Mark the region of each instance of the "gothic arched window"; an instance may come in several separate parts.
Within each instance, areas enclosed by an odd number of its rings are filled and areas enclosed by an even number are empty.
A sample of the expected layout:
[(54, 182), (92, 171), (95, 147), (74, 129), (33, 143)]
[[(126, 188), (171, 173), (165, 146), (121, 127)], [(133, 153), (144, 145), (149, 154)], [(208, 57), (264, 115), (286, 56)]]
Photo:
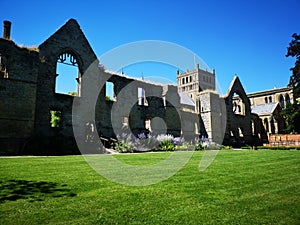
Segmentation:
[(80, 96), (80, 77), (81, 77), (80, 73), (78, 60), (75, 56), (71, 51), (66, 51), (62, 53), (57, 57), (56, 71), (55, 92), (58, 93)]

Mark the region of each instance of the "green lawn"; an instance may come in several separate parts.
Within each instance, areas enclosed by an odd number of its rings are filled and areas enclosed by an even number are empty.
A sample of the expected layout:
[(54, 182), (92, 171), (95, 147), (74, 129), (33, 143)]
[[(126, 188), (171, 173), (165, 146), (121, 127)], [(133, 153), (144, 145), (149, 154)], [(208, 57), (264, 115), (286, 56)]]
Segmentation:
[[(219, 152), (213, 163), (203, 172), (199, 172), (198, 168), (203, 152), (196, 152), (187, 165), (174, 176), (169, 179), (154, 185), (139, 187), (132, 187), (114, 183), (100, 176), (87, 164), (82, 156), (38, 157), (0, 158), (0, 224), (7, 224), (290, 224), (300, 224), (300, 151), (267, 151), (263, 150), (229, 151), (224, 151)], [(147, 153), (145, 154), (131, 154), (117, 155), (116, 157), (131, 164), (149, 164), (157, 162), (166, 157), (169, 153)]]

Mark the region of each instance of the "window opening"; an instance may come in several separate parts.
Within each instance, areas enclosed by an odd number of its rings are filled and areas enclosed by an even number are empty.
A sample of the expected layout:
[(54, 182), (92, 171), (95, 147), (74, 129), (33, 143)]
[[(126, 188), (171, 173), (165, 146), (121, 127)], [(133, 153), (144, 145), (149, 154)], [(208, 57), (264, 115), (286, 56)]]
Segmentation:
[(264, 126), (267, 133), (269, 132), (269, 125), (268, 120), (266, 117), (264, 120)]
[(243, 136), (243, 132), (242, 128), (238, 127), (238, 137), (243, 137), (244, 135)]
[(122, 118), (122, 124), (123, 128), (127, 128), (129, 124), (129, 118), (125, 116)]
[(80, 79), (80, 74), (77, 59), (70, 53), (67, 52), (60, 54), (57, 59), (56, 72), (57, 75), (55, 85), (55, 92), (64, 94), (80, 96), (79, 89), (80, 82), (79, 77)]
[(240, 96), (236, 93), (234, 93), (232, 100), (232, 109), (233, 113), (239, 115), (243, 115), (244, 117), (245, 113), (245, 104)]
[(252, 136), (253, 135), (257, 134), (256, 133), (256, 129), (254, 120), (251, 120)]
[(7, 67), (7, 58), (0, 53), (0, 76), (4, 78), (8, 78), (8, 75), (6, 67)]
[(146, 97), (145, 92), (145, 90), (144, 89), (139, 87), (138, 90), (138, 105), (143, 105), (147, 106), (148, 105), (145, 95)]
[(270, 123), (270, 128), (271, 128), (270, 132), (273, 134), (275, 134), (275, 125), (274, 120), (275, 119), (271, 118)]
[(50, 110), (50, 123), (51, 127), (61, 127), (62, 121), (62, 112), (57, 110)]
[(279, 100), (281, 107), (284, 108), (285, 107), (284, 100), (283, 96), (281, 95), (280, 94)]
[(105, 97), (107, 101), (116, 101), (116, 96), (114, 90), (114, 83), (107, 81), (106, 84), (106, 95)]
[(286, 102), (286, 105), (290, 104), (290, 98), (288, 94), (287, 93), (285, 98)]
[(149, 119), (145, 120), (145, 126), (146, 130), (150, 131), (151, 132), (152, 132), (151, 127), (151, 121), (152, 120)]

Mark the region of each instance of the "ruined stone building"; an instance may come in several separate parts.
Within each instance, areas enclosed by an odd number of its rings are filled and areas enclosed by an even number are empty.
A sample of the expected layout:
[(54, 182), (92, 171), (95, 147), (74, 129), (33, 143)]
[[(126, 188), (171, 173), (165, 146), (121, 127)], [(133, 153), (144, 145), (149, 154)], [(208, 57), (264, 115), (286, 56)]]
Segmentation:
[[(160, 85), (106, 71), (99, 63), (95, 54), (76, 20), (70, 19), (50, 37), (37, 47), (21, 47), (10, 39), (10, 32), (11, 24), (8, 20), (4, 22), (3, 38), (0, 39), (0, 154), (71, 154), (78, 153), (74, 136), (76, 130), (80, 130), (79, 137), (86, 138), (88, 132), (95, 129), (105, 145), (109, 145), (109, 141), (128, 128), (136, 135), (142, 132), (167, 133), (177, 136), (182, 136), (187, 140), (192, 140), (196, 137), (206, 137), (215, 142), (228, 145), (259, 144), (267, 140), (267, 133), (274, 130), (272, 125), (265, 125), (264, 115), (269, 123), (274, 120), (275, 133), (281, 131), (281, 125), (275, 125), (275, 121), (279, 121), (276, 112), (294, 98), (290, 89), (277, 89), (283, 92), (270, 91), (247, 95), (238, 77), (234, 77), (226, 95), (221, 97), (215, 90), (215, 71), (204, 71), (197, 65), (195, 69), (181, 74), (177, 72), (177, 85)], [(68, 64), (77, 68), (76, 77), (67, 82), (74, 82), (78, 88), (74, 93), (61, 93), (57, 87), (58, 81), (63, 75), (57, 73), (57, 69), (60, 63)], [(266, 104), (273, 104), (267, 110), (269, 117), (261, 113), (260, 102), (267, 96)], [(106, 92), (109, 87), (113, 93), (112, 98), (107, 98)], [(76, 114), (74, 107), (82, 108), (83, 114)], [(93, 107), (84, 107), (88, 101)], [(99, 93), (96, 97), (90, 93)]]
[[(264, 143), (268, 143), (268, 134), (280, 134), (284, 133), (284, 128), (286, 127), (286, 123), (284, 119), (281, 115), (281, 111), (285, 108), (287, 104), (293, 103), (293, 88), (290, 86), (283, 88), (276, 88), (269, 90), (263, 91), (247, 94), (248, 99), (249, 98), (251, 109), (252, 114), (259, 118), (259, 122), (260, 130), (262, 130), (260, 138)], [(234, 98), (235, 109), (238, 113), (241, 111), (243, 106), (238, 96)]]

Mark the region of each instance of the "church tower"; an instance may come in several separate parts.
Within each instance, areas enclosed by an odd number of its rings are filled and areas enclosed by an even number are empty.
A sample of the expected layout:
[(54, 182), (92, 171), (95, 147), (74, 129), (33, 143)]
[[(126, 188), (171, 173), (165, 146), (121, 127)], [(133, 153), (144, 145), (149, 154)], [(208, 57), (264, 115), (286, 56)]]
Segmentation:
[(205, 70), (200, 69), (199, 64), (196, 64), (196, 68), (195, 69), (191, 71), (187, 71), (183, 73), (179, 73), (179, 71), (177, 71), (177, 78), (178, 92), (181, 93), (187, 93), (196, 104), (197, 95), (202, 91), (207, 90), (213, 90), (213, 92), (216, 88), (215, 81), (215, 71), (213, 68), (212, 72)]

